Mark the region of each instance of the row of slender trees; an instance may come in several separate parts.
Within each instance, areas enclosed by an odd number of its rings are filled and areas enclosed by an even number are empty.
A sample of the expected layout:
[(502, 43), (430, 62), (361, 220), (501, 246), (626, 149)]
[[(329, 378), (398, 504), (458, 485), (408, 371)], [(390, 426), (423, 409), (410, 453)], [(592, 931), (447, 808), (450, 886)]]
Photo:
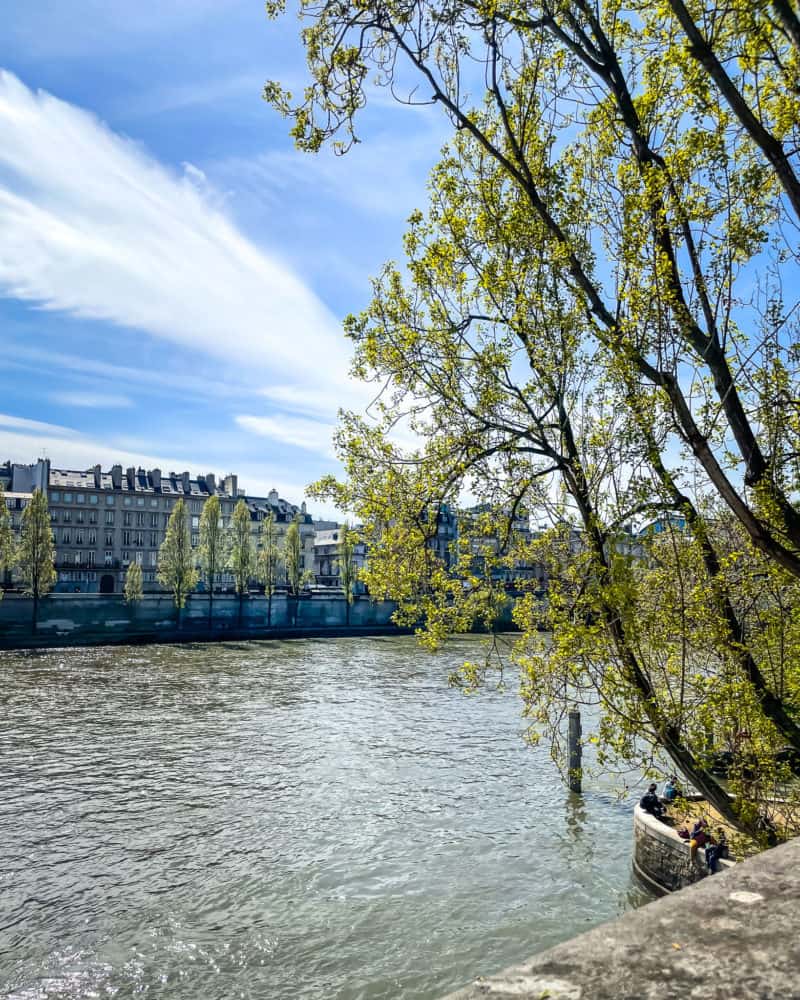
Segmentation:
[[(282, 546), (278, 542), (278, 534), (273, 514), (269, 513), (261, 523), (257, 544), (252, 543), (250, 510), (243, 498), (235, 506), (229, 527), (224, 527), (219, 498), (212, 495), (205, 503), (200, 521), (199, 564), (191, 543), (186, 507), (182, 498), (176, 503), (169, 520), (165, 539), (159, 551), (157, 578), (159, 583), (171, 592), (179, 617), (188, 596), (202, 579), (206, 586), (209, 598), (209, 624), (213, 616), (214, 589), (222, 572), (227, 571), (232, 574), (236, 591), (239, 596), (239, 619), (242, 612), (242, 601), (252, 579), (263, 585), (268, 604), (268, 625), (271, 624), (272, 599), (282, 565), (292, 594), (298, 596), (305, 580), (302, 564), (302, 542), (297, 518), (289, 525)], [(126, 599), (131, 600), (141, 596), (141, 580), (131, 564), (126, 579)]]
[[(242, 614), (242, 601), (252, 580), (263, 586), (267, 601), (267, 624), (271, 625), (273, 596), (283, 570), (292, 595), (297, 598), (311, 575), (303, 566), (303, 550), (298, 517), (289, 525), (281, 544), (274, 516), (271, 511), (260, 525), (257, 542), (252, 541), (250, 512), (244, 498), (237, 503), (229, 527), (223, 523), (219, 498), (211, 495), (204, 506), (199, 525), (200, 542), (199, 551), (192, 548), (186, 503), (179, 498), (170, 516), (165, 539), (159, 551), (157, 579), (172, 594), (179, 621), (188, 596), (202, 579), (207, 589), (209, 625), (213, 617), (214, 590), (222, 572), (231, 572), (239, 599), (239, 621)], [(26, 592), (33, 600), (32, 622), (35, 631), (40, 600), (49, 593), (56, 581), (55, 561), (56, 553), (46, 495), (38, 490), (34, 490), (31, 501), (23, 511), (19, 541), (15, 541), (11, 520), (0, 483), (0, 572), (18, 568)], [(355, 580), (353, 535), (345, 526), (342, 531), (340, 569), (347, 600), (347, 618), (348, 624)], [(124, 591), (126, 602), (136, 602), (143, 597), (143, 578), (141, 565), (134, 560), (127, 569)]]

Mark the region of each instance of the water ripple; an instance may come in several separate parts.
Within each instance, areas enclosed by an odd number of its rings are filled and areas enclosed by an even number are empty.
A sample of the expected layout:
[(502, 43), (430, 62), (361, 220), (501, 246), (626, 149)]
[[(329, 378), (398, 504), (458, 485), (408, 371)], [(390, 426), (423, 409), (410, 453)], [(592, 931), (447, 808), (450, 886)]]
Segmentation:
[(467, 698), (447, 687), (447, 674), (466, 656), (474, 655), (474, 641), (457, 642), (431, 657), (409, 638), (78, 650), (4, 654), (0, 749), (0, 995), (13, 1000), (97, 997), (248, 998), (368, 1000), (435, 997), (642, 902), (629, 874), (629, 815), (607, 794), (589, 791), (577, 805), (560, 783), (544, 752), (523, 745), (519, 702), (512, 693)]

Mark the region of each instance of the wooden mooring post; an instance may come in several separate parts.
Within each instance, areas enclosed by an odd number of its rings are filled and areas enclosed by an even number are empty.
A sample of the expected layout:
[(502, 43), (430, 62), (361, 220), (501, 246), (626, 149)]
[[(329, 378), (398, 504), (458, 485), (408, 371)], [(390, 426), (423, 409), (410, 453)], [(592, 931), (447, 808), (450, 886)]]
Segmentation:
[(569, 709), (568, 720), (568, 780), (570, 792), (582, 793), (582, 752), (581, 739), (582, 733), (580, 712), (577, 708)]

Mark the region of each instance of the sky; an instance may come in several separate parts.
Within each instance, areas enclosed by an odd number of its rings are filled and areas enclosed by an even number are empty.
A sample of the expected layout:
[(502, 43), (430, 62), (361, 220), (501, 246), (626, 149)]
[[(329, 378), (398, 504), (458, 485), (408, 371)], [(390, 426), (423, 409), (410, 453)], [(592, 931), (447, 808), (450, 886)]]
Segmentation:
[[(344, 157), (296, 152), (284, 121), (260, 98), (264, 82), (273, 78), (298, 91), (306, 69), (293, 18), (269, 22), (260, 0), (141, 0), (26, 0), (4, 23), (0, 50), (0, 461), (32, 462), (45, 455), (54, 467), (80, 469), (96, 464), (239, 474), (239, 484), (255, 495), (275, 488), (288, 500), (300, 504), (306, 484), (338, 466), (330, 444), (338, 407), (364, 410), (374, 393), (349, 378), (350, 346), (341, 333), (341, 319), (369, 302), (370, 280), (386, 259), (400, 259), (405, 221), (415, 207), (424, 207), (426, 178), (446, 137), (442, 120), (431, 109), (393, 109), (389, 100), (375, 101), (361, 119), (364, 142)], [(309, 509), (323, 517), (334, 513), (319, 502)]]

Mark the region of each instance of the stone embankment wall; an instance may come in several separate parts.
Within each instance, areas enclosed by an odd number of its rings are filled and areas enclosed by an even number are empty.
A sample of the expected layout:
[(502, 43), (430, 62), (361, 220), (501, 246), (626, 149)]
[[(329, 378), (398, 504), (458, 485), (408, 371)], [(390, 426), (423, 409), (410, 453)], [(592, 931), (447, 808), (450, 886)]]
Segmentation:
[[(800, 1000), (800, 838), (629, 913), (619, 919), (564, 943), (502, 973), (483, 979), (449, 997), (455, 1000), (613, 1000)], [(491, 968), (491, 954), (486, 955), (487, 970)]]
[[(650, 887), (660, 891), (675, 891), (700, 880), (708, 874), (704, 849), (698, 849), (695, 860), (691, 862), (688, 842), (680, 838), (672, 827), (666, 825), (644, 811), (637, 805), (634, 811), (634, 850), (633, 865), (636, 872)], [(730, 861), (720, 861), (721, 866), (727, 868), (734, 864)]]
[(246, 637), (261, 638), (292, 635), (359, 634), (399, 631), (389, 621), (396, 605), (391, 602), (356, 599), (351, 606), (348, 625), (346, 603), (343, 597), (314, 596), (307, 599), (294, 600), (282, 595), (272, 598), (271, 627), (267, 627), (268, 607), (264, 595), (249, 595), (242, 601), (240, 618), (238, 596), (214, 595), (213, 618), (209, 625), (207, 596), (195, 595), (189, 598), (181, 616), (180, 628), (172, 599), (167, 595), (145, 595), (141, 601), (127, 605), (120, 595), (51, 594), (40, 602), (36, 634), (31, 631), (32, 601), (9, 593), (0, 603), (0, 648), (140, 642), (196, 641)]

